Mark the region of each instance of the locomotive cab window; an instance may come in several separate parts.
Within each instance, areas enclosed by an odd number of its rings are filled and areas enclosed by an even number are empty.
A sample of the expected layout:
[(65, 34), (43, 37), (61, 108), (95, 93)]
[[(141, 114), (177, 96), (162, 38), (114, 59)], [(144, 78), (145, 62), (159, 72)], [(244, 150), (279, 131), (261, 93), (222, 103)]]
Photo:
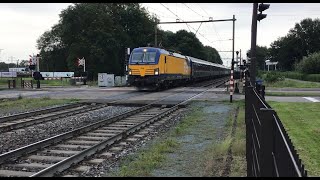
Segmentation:
[(153, 63), (155, 62), (156, 52), (133, 52), (132, 55), (131, 62), (134, 63)]

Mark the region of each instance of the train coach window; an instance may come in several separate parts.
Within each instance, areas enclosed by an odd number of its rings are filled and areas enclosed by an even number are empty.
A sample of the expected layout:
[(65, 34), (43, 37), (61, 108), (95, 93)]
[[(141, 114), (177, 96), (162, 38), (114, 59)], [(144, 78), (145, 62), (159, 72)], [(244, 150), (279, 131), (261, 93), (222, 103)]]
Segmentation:
[(165, 64), (167, 61), (166, 62), (167, 58), (165, 55)]

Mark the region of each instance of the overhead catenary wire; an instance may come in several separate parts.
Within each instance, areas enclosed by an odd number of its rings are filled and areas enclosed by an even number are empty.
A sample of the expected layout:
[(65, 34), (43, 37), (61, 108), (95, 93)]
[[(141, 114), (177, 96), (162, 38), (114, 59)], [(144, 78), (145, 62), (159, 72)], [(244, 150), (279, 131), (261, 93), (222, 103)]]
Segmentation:
[[(182, 20), (179, 16), (172, 12), (169, 8), (165, 6), (161, 3), (159, 3), (163, 6), (173, 14), (180, 20), (183, 22), (184, 22), (183, 19)], [(205, 37), (200, 33), (198, 34), (201, 35), (203, 37), (209, 42), (213, 44), (213, 42), (212, 42)], [(187, 25), (189, 24), (187, 22), (186, 25), (196, 31), (196, 29), (195, 29), (191, 26)], [(191, 31), (190, 28), (189, 30)]]
[[(219, 41), (223, 41), (221, 39), (221, 37), (217, 30), (216, 29), (215, 25), (212, 23), (212, 25), (211, 25), (216, 34)], [(211, 17), (207, 12), (207, 11), (202, 8), (199, 4), (200, 3), (197, 3), (198, 7), (201, 7), (199, 8), (209, 16), (207, 17)], [(224, 45), (220, 43), (219, 42), (220, 49), (225, 49), (226, 49)], [(225, 51), (224, 53), (226, 53)], [(222, 45), (222, 48), (221, 47)]]
[[(211, 27), (212, 25), (213, 28), (215, 32), (218, 39), (218, 41), (222, 41), (220, 36), (215, 27), (213, 23), (212, 23)], [(202, 11), (206, 13), (210, 19), (210, 15), (207, 13), (208, 12), (204, 10), (199, 4), (200, 3), (197, 3), (198, 7), (200, 7)], [(220, 42), (218, 45), (219, 45), (220, 49), (225, 49), (224, 44), (223, 46)], [(222, 56), (223, 56), (225, 55), (218, 53)], [(203, 17), (205, 16), (201, 15), (199, 16)]]
[[(218, 40), (212, 42), (223, 41), (228, 41), (233, 39), (221, 40), (221, 38), (214, 25), (213, 23), (212, 26), (216, 34), (215, 34), (218, 38)], [(198, 13), (191, 8), (185, 4), (186, 8), (187, 6), (189, 10), (190, 8), (190, 10), (203, 18), (206, 17)], [(218, 45), (220, 49), (226, 49), (225, 48), (221, 43), (220, 42)], [(211, 17), (201, 6), (197, 4), (202, 10), (203, 11), (207, 14), (209, 18)], [(223, 53), (218, 53), (220, 54), (221, 57), (225, 57), (225, 54)], [(230, 59), (228, 58), (220, 58), (223, 59)], [(217, 48), (216, 48), (218, 51), (219, 52), (219, 49)], [(222, 48), (221, 48), (222, 46), (224, 47)]]
[[(178, 20), (181, 20), (181, 22), (184, 22), (184, 20), (180, 18), (177, 14), (171, 11), (169, 7), (168, 9), (168, 7), (161, 3), (160, 4), (164, 7), (170, 12), (178, 18)], [(212, 44), (216, 44), (214, 43), (207, 38), (203, 35), (201, 33), (197, 33), (200, 35), (210, 43)], [(186, 23), (187, 27), (191, 27), (189, 28), (190, 32), (191, 31), (190, 28), (191, 28), (196, 32), (197, 32), (197, 30), (191, 26), (188, 25), (188, 23)], [(222, 38), (218, 39), (221, 40), (221, 39)], [(219, 55), (222, 56), (222, 55), (223, 54)]]

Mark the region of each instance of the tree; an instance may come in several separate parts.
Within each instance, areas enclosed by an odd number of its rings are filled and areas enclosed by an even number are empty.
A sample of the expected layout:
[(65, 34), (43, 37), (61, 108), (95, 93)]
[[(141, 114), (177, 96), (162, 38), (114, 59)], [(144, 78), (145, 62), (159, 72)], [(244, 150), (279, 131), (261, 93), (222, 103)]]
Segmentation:
[(296, 64), (296, 70), (300, 71), (301, 73), (310, 74), (318, 74), (320, 71), (320, 52), (315, 52), (317, 53), (313, 53), (306, 57), (303, 57), (303, 58), (300, 62)]
[(9, 69), (7, 68), (11, 67), (9, 68), (16, 67), (16, 64), (12, 63), (10, 63), (8, 64), (4, 62), (0, 62), (0, 71), (4, 72), (8, 72)]
[[(256, 51), (256, 65), (258, 69), (263, 70), (264, 70), (265, 65), (265, 61), (269, 59), (268, 48), (264, 46), (258, 46), (257, 44)], [(249, 56), (247, 57), (251, 58), (250, 50), (247, 51), (249, 52), (247, 52)]]
[(299, 63), (303, 57), (315, 52), (320, 51), (320, 21), (318, 18), (313, 20), (311, 18), (307, 18), (295, 24), (294, 28), (290, 29), (290, 30), (286, 36), (282, 37), (271, 43), (269, 52), (271, 61), (278, 61), (280, 66), (285, 70), (294, 70), (294, 64)]
[(144, 46), (153, 40), (154, 25), (156, 19), (148, 14), (145, 9), (136, 3), (76, 3), (61, 12), (59, 23), (54, 26), (51, 30), (44, 33), (37, 41), (37, 46), (42, 57), (43, 66), (50, 70), (55, 70), (59, 69), (65, 71), (81, 71), (76, 65), (76, 59), (85, 57), (86, 61), (86, 70), (90, 72), (90, 76), (96, 79), (99, 72), (104, 72), (113, 73), (117, 75), (123, 74), (124, 64), (124, 53), (125, 47), (135, 47)]
[(218, 52), (215, 48), (209, 46), (205, 46), (204, 48), (204, 52), (206, 56), (205, 60), (209, 61), (210, 62), (221, 64), (223, 64), (223, 63), (220, 56)]

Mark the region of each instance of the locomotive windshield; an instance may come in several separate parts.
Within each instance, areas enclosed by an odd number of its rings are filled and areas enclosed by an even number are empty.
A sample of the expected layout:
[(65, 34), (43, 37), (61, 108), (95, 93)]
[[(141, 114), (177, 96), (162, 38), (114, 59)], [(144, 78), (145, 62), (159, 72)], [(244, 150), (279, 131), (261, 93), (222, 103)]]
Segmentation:
[(131, 56), (131, 63), (153, 63), (155, 62), (156, 52), (133, 52)]

